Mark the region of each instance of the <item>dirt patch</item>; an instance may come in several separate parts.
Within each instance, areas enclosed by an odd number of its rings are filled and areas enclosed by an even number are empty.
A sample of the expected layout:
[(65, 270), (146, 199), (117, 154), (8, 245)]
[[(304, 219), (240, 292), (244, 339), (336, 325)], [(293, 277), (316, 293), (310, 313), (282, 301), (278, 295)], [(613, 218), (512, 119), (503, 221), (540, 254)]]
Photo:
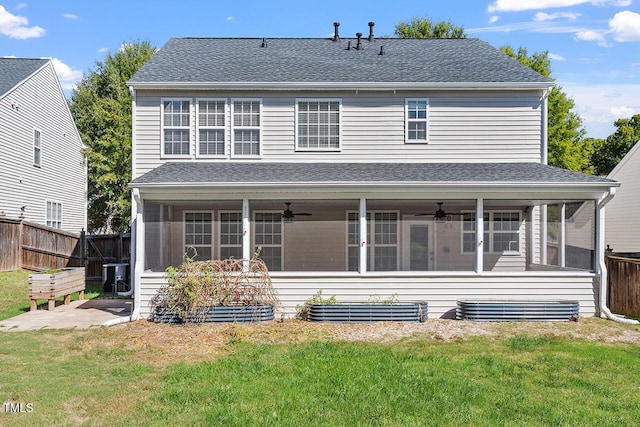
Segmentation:
[(156, 365), (163, 365), (179, 362), (195, 362), (214, 359), (231, 351), (231, 345), (240, 342), (279, 344), (300, 343), (315, 340), (339, 340), (377, 342), (391, 342), (407, 337), (423, 338), (441, 342), (455, 342), (478, 336), (501, 338), (517, 335), (545, 336), (606, 342), (640, 343), (640, 327), (624, 325), (603, 319), (589, 318), (574, 322), (529, 322), (489, 323), (436, 319), (431, 319), (424, 323), (406, 323), (384, 322), (369, 324), (321, 324), (295, 320), (257, 324), (227, 324), (177, 325), (159, 324), (146, 321), (139, 321), (106, 329), (95, 344), (110, 347), (122, 347), (131, 352), (135, 359)]

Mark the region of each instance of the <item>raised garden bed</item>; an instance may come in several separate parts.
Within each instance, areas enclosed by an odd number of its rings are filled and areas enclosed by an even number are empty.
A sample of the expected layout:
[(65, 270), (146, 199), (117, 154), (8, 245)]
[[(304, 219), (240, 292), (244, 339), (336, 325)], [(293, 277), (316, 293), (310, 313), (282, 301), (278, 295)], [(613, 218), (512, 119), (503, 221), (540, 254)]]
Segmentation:
[(577, 321), (579, 314), (579, 302), (574, 300), (507, 300), (485, 299), (466, 299), (457, 301), (456, 316), (457, 320), (491, 321)]
[(428, 305), (425, 301), (418, 303), (371, 304), (350, 303), (328, 304), (309, 304), (307, 319), (316, 322), (347, 323), (368, 323), (384, 321), (413, 322), (424, 322), (428, 316)]
[(72, 293), (78, 292), (80, 300), (84, 299), (85, 284), (85, 269), (82, 267), (78, 268), (66, 268), (54, 273), (35, 273), (29, 275), (29, 288), (30, 310), (33, 311), (37, 309), (37, 299), (48, 299), (48, 310), (54, 310), (55, 306), (55, 299), (59, 297), (64, 297), (64, 304), (70, 304), (70, 297)]
[[(200, 323), (200, 321), (206, 323), (231, 322), (240, 323), (248, 323), (274, 320), (274, 307), (271, 305), (258, 305), (256, 306), (216, 306), (208, 307), (204, 312), (197, 315), (188, 315), (186, 318), (186, 323)], [(182, 317), (173, 310), (161, 307), (156, 307), (154, 311), (153, 321), (159, 323), (185, 323)]]

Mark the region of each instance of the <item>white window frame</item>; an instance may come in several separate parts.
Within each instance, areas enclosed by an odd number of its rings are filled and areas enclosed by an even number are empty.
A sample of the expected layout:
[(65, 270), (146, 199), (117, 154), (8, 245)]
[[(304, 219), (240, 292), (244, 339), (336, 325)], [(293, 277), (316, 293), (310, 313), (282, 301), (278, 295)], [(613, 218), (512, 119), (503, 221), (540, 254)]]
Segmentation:
[[(45, 225), (53, 228), (62, 229), (63, 221), (63, 206), (61, 202), (47, 200), (45, 203)], [(55, 209), (55, 215), (54, 212), (54, 207)]]
[[(429, 128), (430, 106), (430, 102), (429, 98), (405, 98), (405, 143), (410, 144), (423, 144), (429, 142)], [(426, 102), (426, 118), (413, 118), (413, 119), (409, 117), (409, 102)], [(425, 139), (409, 139), (410, 132), (409, 127), (410, 123), (419, 123), (424, 121), (425, 125)]]
[(35, 128), (33, 130), (33, 166), (40, 168), (42, 163), (42, 133), (39, 129)]
[[(396, 265), (395, 270), (387, 270), (390, 271), (400, 271), (401, 259), (401, 229), (402, 221), (399, 210), (367, 210), (367, 235), (366, 239), (367, 243), (367, 272), (373, 272), (388, 271), (386, 270), (376, 270), (375, 256), (376, 248), (381, 247), (396, 247)], [(376, 214), (392, 213), (396, 214), (397, 229), (396, 230), (396, 244), (375, 244), (375, 218)], [(359, 236), (357, 245), (349, 242), (349, 215), (354, 213), (357, 217), (357, 224), (359, 224), (359, 211), (349, 210), (346, 213), (347, 236), (346, 241), (347, 245), (346, 258), (346, 262), (347, 270), (352, 271), (358, 270), (349, 270), (349, 248), (360, 247)]]
[[(230, 131), (231, 153), (231, 157), (246, 158), (261, 158), (263, 150), (263, 125), (262, 127), (264, 111), (262, 98), (230, 98)], [(258, 102), (260, 110), (259, 113), (259, 125), (246, 127), (244, 126), (235, 126), (235, 102)], [(253, 130), (258, 130), (258, 154), (239, 154), (235, 152), (235, 131), (240, 129)]]
[[(215, 242), (216, 237), (214, 233), (215, 225), (215, 218), (214, 211), (210, 210), (184, 210), (182, 215), (183, 223), (182, 221), (183, 227), (182, 233), (183, 243), (183, 254), (186, 254), (188, 251), (188, 247), (195, 247), (197, 252), (198, 247), (211, 247), (211, 260), (215, 259)], [(211, 214), (211, 242), (209, 245), (201, 244), (197, 245), (193, 244), (187, 244), (186, 240), (186, 228), (187, 222), (186, 218), (188, 214), (199, 214), (197, 213), (207, 214)], [(199, 258), (196, 260), (204, 260), (206, 259)]]
[[(301, 152), (340, 152), (342, 148), (342, 98), (295, 98), (295, 150)], [(338, 102), (338, 132), (337, 136), (338, 140), (338, 147), (300, 147), (299, 138), (300, 138), (299, 129), (299, 104), (304, 102), (309, 103), (313, 102), (322, 103), (329, 103)]]
[(284, 222), (281, 217), (280, 223), (281, 225), (280, 232), (280, 244), (263, 244), (259, 245), (256, 241), (256, 233), (257, 225), (256, 216), (259, 214), (276, 214), (281, 215), (283, 211), (275, 210), (261, 210), (253, 212), (252, 221), (252, 242), (253, 254), (257, 253), (258, 247), (280, 247), (280, 254), (281, 260), (280, 271), (284, 271), (285, 250), (284, 227)]
[[(243, 234), (242, 225), (243, 227), (242, 219), (242, 210), (219, 210), (217, 220), (218, 218), (218, 228), (217, 226), (218, 235), (216, 240), (218, 245), (218, 250), (219, 258), (222, 259), (222, 248), (233, 248), (240, 247), (240, 257), (236, 259), (242, 259), (242, 252), (243, 248), (242, 241), (242, 232)], [(240, 244), (223, 244), (222, 241), (222, 224), (223, 226), (222, 215), (225, 214), (236, 214), (240, 215)]]
[[(196, 142), (195, 154), (197, 158), (226, 158), (228, 150), (228, 137), (229, 107), (228, 99), (224, 98), (196, 98), (195, 103)], [(202, 154), (200, 151), (200, 130), (222, 130), (223, 134), (223, 152), (220, 154)], [(223, 122), (221, 126), (208, 126), (200, 123), (200, 102), (223, 102)]]
[[(497, 254), (518, 256), (522, 254), (523, 244), (523, 212), (519, 210), (485, 210), (484, 212), (485, 216), (484, 227), (485, 234), (488, 234), (490, 238), (489, 242), (484, 241), (485, 254)], [(518, 250), (495, 251), (494, 247), (495, 243), (495, 234), (509, 233), (513, 233), (512, 229), (507, 231), (498, 230), (494, 230), (494, 214), (512, 214), (518, 214), (518, 222), (519, 226), (517, 231), (518, 239)], [(475, 249), (473, 252), (464, 251), (464, 234), (469, 234), (472, 232), (464, 230), (464, 216), (461, 222), (460, 247), (461, 254), (471, 254), (475, 253)], [(473, 214), (474, 222), (475, 224), (475, 211), (470, 211), (461, 211), (462, 214)], [(476, 232), (474, 226), (474, 236)], [(488, 214), (488, 221), (486, 218)]]
[[(193, 100), (190, 98), (161, 98), (160, 107), (160, 123), (161, 133), (160, 137), (161, 143), (161, 158), (191, 158), (191, 154), (193, 150), (192, 125), (194, 120), (193, 115)], [(167, 102), (189, 102), (189, 122), (188, 126), (165, 126), (164, 119), (165, 114), (164, 109), (164, 104)], [(189, 137), (189, 152), (186, 154), (167, 154), (165, 151), (165, 131), (170, 129), (181, 130), (187, 130)]]

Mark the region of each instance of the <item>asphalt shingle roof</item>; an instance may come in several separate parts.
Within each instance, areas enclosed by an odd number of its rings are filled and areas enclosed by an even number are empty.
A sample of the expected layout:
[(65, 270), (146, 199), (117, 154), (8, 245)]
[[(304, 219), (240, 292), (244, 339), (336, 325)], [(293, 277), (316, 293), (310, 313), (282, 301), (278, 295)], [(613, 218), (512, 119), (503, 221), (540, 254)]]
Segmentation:
[(575, 172), (551, 166), (535, 163), (219, 163), (197, 162), (168, 162), (133, 180), (134, 187), (140, 184), (190, 184), (213, 183), (219, 184), (266, 183), (368, 183), (392, 182), (405, 183), (464, 183), (471, 182), (496, 184), (503, 183), (522, 183), (613, 184), (613, 180)]
[(13, 88), (19, 83), (32, 74), (48, 62), (48, 59), (9, 58), (0, 58), (0, 97), (4, 96), (7, 92)]
[[(381, 38), (369, 42), (365, 37), (362, 42), (363, 50), (355, 50), (356, 39), (342, 39), (337, 42), (327, 39), (282, 38), (266, 39), (266, 47), (262, 47), (262, 38), (171, 38), (128, 82), (134, 85), (138, 83), (235, 83), (239, 82), (264, 83), (437, 83), (551, 83), (551, 81), (479, 39), (415, 39)], [(385, 54), (379, 55), (382, 46)], [(352, 49), (346, 50), (350, 41)]]

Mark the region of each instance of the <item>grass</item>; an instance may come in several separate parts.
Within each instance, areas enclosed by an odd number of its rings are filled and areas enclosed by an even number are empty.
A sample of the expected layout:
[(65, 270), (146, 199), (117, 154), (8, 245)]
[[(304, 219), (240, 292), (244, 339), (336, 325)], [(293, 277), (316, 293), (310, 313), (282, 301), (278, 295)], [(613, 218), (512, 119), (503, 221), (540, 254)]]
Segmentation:
[[(29, 311), (30, 305), (28, 296), (29, 282), (29, 272), (20, 270), (9, 272), (0, 272), (0, 321), (23, 313)], [(101, 292), (101, 286), (98, 284), (92, 284), (88, 283), (85, 292), (85, 299), (90, 299), (98, 297)], [(47, 304), (45, 300), (40, 300), (39, 308), (46, 307)], [(77, 300), (79, 294), (75, 293), (71, 296), (71, 300)], [(62, 301), (64, 297), (60, 297), (56, 301)]]
[[(640, 352), (639, 345), (531, 335), (520, 332), (493, 337), (477, 337), (445, 343), (426, 338), (411, 338), (385, 344), (314, 339), (304, 342), (261, 344), (242, 334), (228, 334), (224, 354), (213, 358), (190, 357), (189, 362), (159, 364), (145, 361), (145, 349), (126, 337), (128, 329), (142, 327), (134, 324), (119, 328), (78, 331), (42, 331), (23, 333), (0, 333), (0, 401), (33, 403), (33, 413), (13, 414), (0, 412), (0, 425), (166, 425), (177, 421), (182, 425), (243, 425), (313, 426), (351, 425), (356, 426), (489, 425), (636, 425), (640, 415), (640, 372), (637, 368)], [(163, 325), (160, 332), (189, 334), (197, 330)]]

